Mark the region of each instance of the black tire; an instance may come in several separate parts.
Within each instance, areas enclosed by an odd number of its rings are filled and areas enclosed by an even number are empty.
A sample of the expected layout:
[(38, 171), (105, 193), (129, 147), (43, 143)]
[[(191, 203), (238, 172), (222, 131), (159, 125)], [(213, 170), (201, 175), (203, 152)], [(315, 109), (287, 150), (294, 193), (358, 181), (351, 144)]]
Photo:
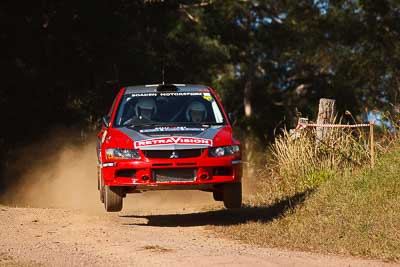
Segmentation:
[(117, 212), (122, 210), (123, 202), (123, 195), (122, 188), (120, 187), (116, 187), (104, 186), (104, 202), (105, 208), (107, 212)]
[(101, 182), (100, 179), (100, 177), (98, 177), (98, 187), (100, 198), (101, 203), (104, 203), (104, 187)]
[(223, 193), (220, 191), (213, 191), (213, 197), (215, 201), (223, 201)]
[(99, 190), (101, 204), (102, 202), (103, 204), (105, 200), (104, 199), (104, 190), (105, 192), (104, 187), (101, 187)]
[(242, 190), (241, 183), (234, 183), (230, 184), (224, 184), (223, 189), (223, 200), (225, 208), (229, 209), (240, 208), (242, 204)]

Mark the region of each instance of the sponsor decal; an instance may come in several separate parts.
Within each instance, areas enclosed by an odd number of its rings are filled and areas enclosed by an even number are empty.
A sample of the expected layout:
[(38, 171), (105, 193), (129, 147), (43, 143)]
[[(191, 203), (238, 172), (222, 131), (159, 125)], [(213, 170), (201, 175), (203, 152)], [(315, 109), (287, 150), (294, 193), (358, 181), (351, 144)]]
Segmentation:
[(133, 97), (138, 97), (153, 96), (151, 97), (157, 96), (157, 93), (134, 93), (130, 95)]
[(151, 97), (162, 96), (166, 97), (171, 96), (200, 96), (204, 95), (200, 92), (162, 92), (160, 93), (133, 93), (132, 92), (131, 97)]
[(160, 138), (157, 138), (138, 141), (134, 141), (134, 148), (146, 147), (150, 146), (171, 145), (203, 145), (212, 146), (212, 140), (210, 139), (199, 138), (189, 137), (164, 137)]
[(103, 144), (107, 135), (107, 131), (106, 129), (103, 133), (101, 140), (101, 144)]
[(207, 129), (205, 128), (188, 128), (184, 126), (182, 126), (177, 127), (157, 127), (153, 129), (145, 129), (139, 130), (140, 133), (144, 133), (161, 132), (178, 131), (203, 131)]
[(203, 93), (203, 99), (204, 99), (210, 102), (212, 99), (212, 97), (210, 93)]
[(167, 92), (163, 93), (159, 93), (160, 96), (201, 96), (202, 94), (198, 92)]

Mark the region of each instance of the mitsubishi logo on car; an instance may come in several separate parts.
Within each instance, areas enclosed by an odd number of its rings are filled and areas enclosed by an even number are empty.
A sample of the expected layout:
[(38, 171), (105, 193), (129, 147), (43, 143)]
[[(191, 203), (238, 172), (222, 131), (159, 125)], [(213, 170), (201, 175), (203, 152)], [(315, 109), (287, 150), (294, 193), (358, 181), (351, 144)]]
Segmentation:
[(170, 158), (172, 159), (175, 158), (179, 158), (179, 156), (177, 152), (176, 151), (172, 151)]

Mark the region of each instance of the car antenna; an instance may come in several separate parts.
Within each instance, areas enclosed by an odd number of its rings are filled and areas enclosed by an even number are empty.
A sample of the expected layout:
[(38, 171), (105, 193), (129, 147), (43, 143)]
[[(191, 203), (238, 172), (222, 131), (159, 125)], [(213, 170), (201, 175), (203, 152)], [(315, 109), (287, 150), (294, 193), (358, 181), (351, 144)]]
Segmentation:
[(165, 85), (165, 67), (164, 60), (163, 58), (162, 71), (162, 85)]
[(113, 66), (113, 68), (115, 76), (116, 83), (117, 89), (118, 90), (120, 89), (120, 85), (119, 72), (118, 67), (116, 63), (114, 63)]

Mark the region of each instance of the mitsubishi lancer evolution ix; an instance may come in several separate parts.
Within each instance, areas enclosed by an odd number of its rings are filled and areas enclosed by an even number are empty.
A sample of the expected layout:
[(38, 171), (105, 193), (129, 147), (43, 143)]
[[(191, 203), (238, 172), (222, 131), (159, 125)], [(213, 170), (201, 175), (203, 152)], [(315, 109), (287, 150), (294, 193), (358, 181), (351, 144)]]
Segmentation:
[(128, 86), (121, 88), (112, 105), (107, 115), (102, 118), (102, 127), (98, 135), (97, 151), (98, 159), (98, 187), (100, 194), (100, 198), (108, 212), (121, 211), (123, 200), (127, 193), (138, 193), (150, 190), (200, 190), (212, 192), (215, 201), (223, 201), (225, 208), (240, 208), (242, 201), (242, 190), (241, 183), (242, 171), (240, 142), (232, 136), (232, 125), (233, 115), (228, 117), (213, 89), (203, 85), (163, 85)]

